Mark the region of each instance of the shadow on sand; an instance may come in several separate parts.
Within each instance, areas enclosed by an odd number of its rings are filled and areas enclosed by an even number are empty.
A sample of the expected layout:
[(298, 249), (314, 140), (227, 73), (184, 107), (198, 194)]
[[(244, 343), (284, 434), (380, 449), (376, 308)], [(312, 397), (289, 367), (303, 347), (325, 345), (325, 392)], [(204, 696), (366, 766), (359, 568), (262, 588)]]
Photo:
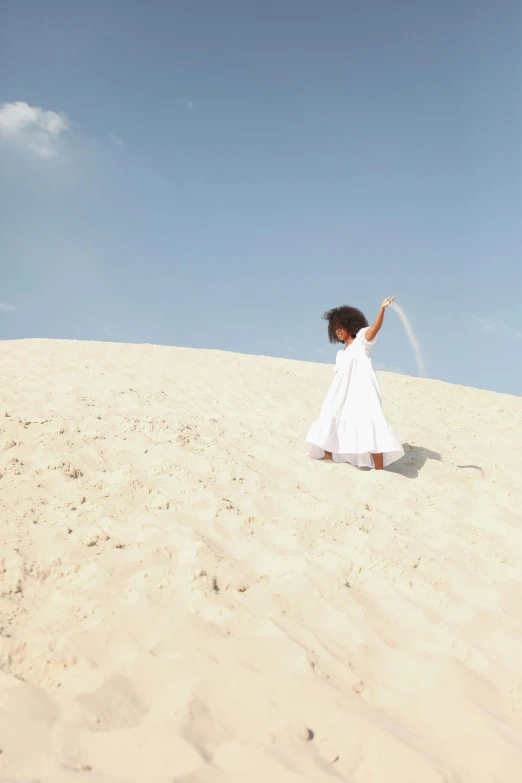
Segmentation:
[(412, 446), (404, 442), (403, 446), (405, 454), (401, 459), (393, 463), (386, 468), (386, 471), (395, 473), (413, 479), (418, 477), (420, 471), (428, 460), (431, 459), (440, 461), (442, 456), (438, 453), (422, 447)]

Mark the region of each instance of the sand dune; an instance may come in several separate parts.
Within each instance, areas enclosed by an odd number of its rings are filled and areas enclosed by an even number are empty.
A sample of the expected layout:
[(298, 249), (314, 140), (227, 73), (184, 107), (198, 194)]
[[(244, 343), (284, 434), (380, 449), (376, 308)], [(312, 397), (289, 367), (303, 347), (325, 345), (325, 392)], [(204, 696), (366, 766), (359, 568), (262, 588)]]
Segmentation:
[(518, 783), (522, 766), (522, 534), (521, 447), (522, 399), (380, 372), (386, 415), (406, 445), (406, 457), (383, 474), (306, 459), (303, 441), (331, 379), (332, 368), (308, 363), (179, 348), (41, 340), (1, 342), (0, 417), (0, 780), (101, 782), (117, 780), (190, 783), (282, 783), (342, 781), (353, 783)]

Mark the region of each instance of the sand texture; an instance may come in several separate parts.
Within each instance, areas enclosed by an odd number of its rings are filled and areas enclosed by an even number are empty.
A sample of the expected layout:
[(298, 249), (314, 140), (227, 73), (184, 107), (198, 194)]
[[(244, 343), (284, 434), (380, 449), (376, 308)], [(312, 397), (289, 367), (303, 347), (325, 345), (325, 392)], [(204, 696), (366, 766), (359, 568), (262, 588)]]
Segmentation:
[(0, 342), (0, 781), (199, 783), (335, 783), (518, 783), (522, 778), (522, 399), (403, 375), (379, 373), (386, 416), (406, 446), (406, 457), (382, 473), (306, 459), (303, 440), (331, 381), (332, 366), (193, 349), (49, 340)]

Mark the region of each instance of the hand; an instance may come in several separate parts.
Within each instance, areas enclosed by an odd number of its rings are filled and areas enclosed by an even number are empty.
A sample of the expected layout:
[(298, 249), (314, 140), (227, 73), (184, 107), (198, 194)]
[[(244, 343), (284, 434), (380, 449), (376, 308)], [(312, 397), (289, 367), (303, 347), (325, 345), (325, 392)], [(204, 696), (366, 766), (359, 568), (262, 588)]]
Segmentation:
[(384, 309), (393, 304), (394, 302), (395, 297), (387, 297), (382, 303), (381, 307)]

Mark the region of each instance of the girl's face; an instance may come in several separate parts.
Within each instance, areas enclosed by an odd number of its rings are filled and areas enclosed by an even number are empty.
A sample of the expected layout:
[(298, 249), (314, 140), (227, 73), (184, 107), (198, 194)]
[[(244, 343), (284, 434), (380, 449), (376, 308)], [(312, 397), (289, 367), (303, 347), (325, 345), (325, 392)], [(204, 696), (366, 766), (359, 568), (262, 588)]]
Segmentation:
[(345, 341), (352, 338), (349, 332), (343, 327), (340, 326), (336, 328), (335, 332), (338, 339), (343, 342), (347, 342)]

